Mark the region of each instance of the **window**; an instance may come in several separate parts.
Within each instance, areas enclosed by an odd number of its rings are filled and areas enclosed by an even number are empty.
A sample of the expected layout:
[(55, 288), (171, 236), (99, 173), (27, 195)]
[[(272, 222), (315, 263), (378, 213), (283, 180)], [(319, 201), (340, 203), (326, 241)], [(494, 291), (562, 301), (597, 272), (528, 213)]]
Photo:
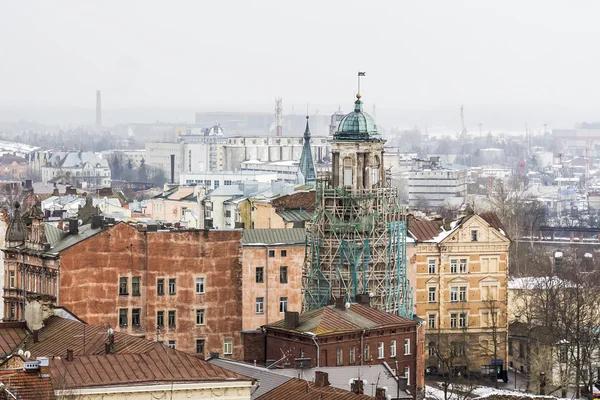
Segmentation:
[(225, 216), (226, 218), (230, 218), (231, 216), (231, 212), (230, 210), (226, 210), (225, 212)]
[(133, 309), (132, 312), (132, 326), (140, 326), (140, 318), (141, 310), (139, 309)]
[(459, 268), (459, 273), (467, 273), (467, 259), (460, 259)]
[(466, 292), (467, 294), (467, 289), (465, 286), (461, 286), (460, 288), (459, 286), (459, 300), (460, 302), (464, 302), (467, 301), (467, 297)]
[(471, 230), (471, 241), (478, 241), (478, 231), (476, 230)]
[(231, 185), (232, 185), (232, 181), (230, 180), (224, 180), (224, 185), (228, 186)]
[(384, 358), (384, 343), (382, 342), (378, 342), (378, 358), (380, 359)]
[(431, 304), (432, 303), (436, 302), (436, 288), (434, 287), (429, 287), (428, 290), (428, 300)]
[(566, 363), (568, 360), (568, 347), (565, 345), (561, 345), (559, 349), (559, 362), (562, 363)]
[(508, 344), (508, 355), (512, 356), (513, 354), (513, 343), (512, 339), (509, 339)]
[(168, 340), (168, 347), (172, 349), (176, 349), (176, 341), (174, 340)]
[(489, 258), (485, 257), (487, 258), (482, 258), (480, 259), (481, 267), (481, 272), (485, 272), (494, 273), (498, 271), (498, 259), (496, 258)]
[(450, 301), (453, 302), (457, 302), (458, 300), (458, 288), (456, 287), (450, 287)]
[(280, 269), (280, 283), (284, 284), (287, 283), (288, 283), (287, 266), (281, 266)]
[(525, 358), (525, 353), (523, 343), (519, 343), (519, 357), (523, 358), (524, 356)]
[(345, 157), (343, 163), (343, 178), (344, 186), (349, 187), (351, 187), (353, 183), (353, 179), (352, 162), (351, 158), (347, 157)]
[[(196, 353), (199, 354), (204, 354), (205, 350), (205, 340), (203, 339), (197, 339), (196, 342)], [(217, 180), (216, 182), (218, 182)]]
[(429, 259), (428, 262), (428, 273), (431, 274), (435, 274), (436, 272), (436, 260), (433, 259)]
[(370, 348), (369, 344), (365, 344), (364, 347), (364, 361), (369, 361), (370, 359)]
[(410, 367), (405, 367), (404, 370), (404, 376), (407, 380), (407, 385), (411, 384), (410, 383)]
[(410, 355), (411, 353), (410, 338), (405, 338), (404, 341), (404, 355)]
[(391, 340), (390, 345), (390, 357), (396, 357), (396, 340)]
[(268, 254), (270, 258), (271, 257), (275, 257), (275, 250), (269, 250)]
[(135, 296), (140, 296), (140, 277), (132, 277), (132, 295)]
[(175, 310), (172, 310), (168, 311), (168, 322), (169, 328), (175, 328), (176, 326), (176, 312)]
[(287, 250), (281, 250), (281, 257), (286, 257), (287, 255)]
[(434, 356), (435, 354), (435, 343), (433, 342), (429, 342), (428, 347), (428, 355), (430, 356)]
[(10, 271), (9, 274), (10, 288), (15, 288), (16, 286), (15, 271)]
[(459, 318), (459, 327), (462, 328), (466, 328), (467, 326), (467, 313), (460, 313)]
[(428, 329), (435, 329), (436, 325), (436, 315), (434, 314), (428, 314)]
[(170, 278), (169, 281), (169, 295), (175, 295), (176, 293), (176, 279), (174, 278)]
[(287, 311), (288, 303), (288, 298), (286, 297), (280, 297), (280, 313), (284, 313)]
[(264, 281), (264, 268), (262, 267), (257, 267), (256, 270), (256, 283), (263, 283)]
[(164, 311), (157, 311), (157, 328), (163, 328), (164, 326)]
[(336, 351), (336, 365), (343, 365), (343, 349), (341, 348), (337, 348)]
[(452, 313), (451, 315), (450, 313), (450, 328), (457, 328), (457, 315), (456, 313)]
[(126, 327), (128, 322), (128, 310), (126, 309), (120, 309), (119, 312), (119, 326), (122, 327)]
[(199, 277), (201, 278), (196, 278), (195, 283), (196, 294), (204, 294), (205, 292), (205, 278), (203, 277)]
[(497, 286), (493, 285), (491, 286), (482, 286), (481, 289), (481, 299), (484, 300), (496, 300), (497, 298), (497, 293), (498, 289)]
[(457, 273), (458, 267), (458, 261), (456, 259), (452, 259), (454, 260), (451, 260), (450, 271), (450, 273), (454, 273), (453, 274)]
[(205, 309), (197, 309), (196, 312), (196, 324), (199, 325), (204, 325), (205, 323)]
[(299, 358), (304, 358), (304, 348), (300, 348), (299, 351)]
[(128, 290), (127, 292), (128, 287), (127, 282), (128, 278), (126, 277), (120, 277), (119, 280), (119, 295), (128, 295)]
[(223, 342), (223, 351), (225, 355), (231, 355), (233, 352), (233, 339), (231, 338), (225, 338)]
[(355, 351), (356, 349), (353, 345), (349, 350), (349, 363), (351, 364), (355, 363)]
[(255, 308), (256, 314), (263, 314), (264, 312), (264, 297), (257, 297), (256, 300), (255, 304)]
[(215, 189), (219, 187), (220, 185), (220, 181), (218, 180), (214, 180), (214, 187)]
[(159, 278), (158, 280), (157, 278), (157, 295), (161, 296), (164, 295), (164, 280), (163, 278)]

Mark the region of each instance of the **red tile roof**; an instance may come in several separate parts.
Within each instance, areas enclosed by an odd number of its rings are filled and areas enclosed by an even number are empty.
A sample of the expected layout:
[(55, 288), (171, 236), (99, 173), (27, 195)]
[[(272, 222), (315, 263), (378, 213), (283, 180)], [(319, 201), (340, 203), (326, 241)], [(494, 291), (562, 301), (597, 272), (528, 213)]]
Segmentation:
[(294, 378), (270, 391), (260, 396), (255, 400), (280, 400), (282, 399), (291, 400), (371, 400), (375, 398), (367, 395), (359, 395), (352, 392), (343, 390), (329, 386), (321, 387), (317, 387), (314, 383)]
[[(39, 371), (31, 372), (26, 372), (21, 369), (0, 369), (0, 381), (4, 386), (4, 388), (18, 399), (31, 400), (54, 400), (56, 399), (52, 385), (49, 377), (40, 377)], [(10, 399), (14, 398), (9, 395), (6, 397)]]
[(507, 232), (499, 218), (496, 213), (492, 212), (486, 212), (478, 215), (483, 219), (492, 227), (499, 231), (504, 232), (504, 237), (505, 235), (508, 239), (508, 235)]
[(72, 361), (68, 361), (63, 357), (50, 359), (50, 374), (54, 386), (66, 389), (119, 385), (131, 385), (148, 383), (173, 382), (227, 381), (238, 380), (249, 381), (251, 379), (209, 363), (194, 356), (163, 346), (142, 354), (122, 354), (100, 355), (76, 356)]
[[(34, 344), (32, 334), (28, 337), (22, 349), (30, 351), (33, 358), (40, 356), (48, 357), (55, 356), (66, 357), (67, 349), (73, 350), (75, 355), (105, 354), (105, 343), (108, 339), (108, 328), (100, 325), (90, 325), (77, 321), (54, 316), (45, 321), (45, 325), (39, 332), (39, 342)], [(133, 336), (120, 332), (115, 332), (112, 353), (142, 353), (163, 345), (145, 339)]]
[[(361, 330), (366, 328), (371, 329), (377, 329), (390, 326), (416, 326), (416, 322), (408, 319), (359, 304), (351, 304), (349, 309), (341, 310), (332, 305), (328, 306), (301, 314), (299, 320), (299, 324), (292, 331), (301, 332), (311, 332), (317, 334), (333, 334), (343, 332), (349, 332)], [(282, 320), (266, 326), (268, 328), (285, 329), (284, 320)]]
[(29, 333), (26, 327), (26, 322), (5, 322), (0, 324), (0, 358), (4, 358), (12, 354), (19, 346)]
[(416, 241), (421, 242), (431, 240), (438, 236), (441, 231), (441, 225), (439, 221), (413, 220), (408, 220), (408, 231), (410, 234)]

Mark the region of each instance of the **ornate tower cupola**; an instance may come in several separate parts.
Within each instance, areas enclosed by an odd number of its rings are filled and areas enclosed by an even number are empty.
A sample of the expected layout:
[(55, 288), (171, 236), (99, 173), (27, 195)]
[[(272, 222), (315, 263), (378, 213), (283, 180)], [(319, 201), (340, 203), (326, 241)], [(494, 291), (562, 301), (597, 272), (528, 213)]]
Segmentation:
[(316, 181), (316, 171), (312, 155), (310, 144), (310, 140), (311, 136), (309, 128), (309, 117), (307, 114), (306, 119), (307, 119), (305, 132), (304, 133), (304, 143), (299, 165), (299, 169), (301, 173), (304, 178), (305, 184), (314, 186)]
[(8, 226), (5, 237), (6, 245), (8, 247), (15, 247), (24, 244), (27, 238), (27, 231), (20, 212), (20, 206), (19, 202), (15, 202), (13, 216)]
[(333, 161), (332, 166), (332, 184), (333, 188), (343, 187), (349, 190), (368, 190), (383, 186), (385, 177), (383, 162), (383, 146), (385, 142), (379, 135), (374, 119), (367, 113), (363, 111), (361, 95), (357, 93), (354, 111), (343, 117), (339, 124), (337, 132), (333, 135), (332, 148)]

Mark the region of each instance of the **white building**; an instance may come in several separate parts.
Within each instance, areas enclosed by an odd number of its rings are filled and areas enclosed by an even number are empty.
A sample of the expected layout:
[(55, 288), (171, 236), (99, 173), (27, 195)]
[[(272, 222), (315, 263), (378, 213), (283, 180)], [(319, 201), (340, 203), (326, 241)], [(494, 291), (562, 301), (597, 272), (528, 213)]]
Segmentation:
[(143, 159), (145, 163), (146, 151), (143, 149), (139, 149), (137, 150), (110, 150), (101, 152), (101, 157), (109, 162), (109, 166), (115, 157), (119, 157), (126, 166), (130, 160), (132, 164), (136, 168), (141, 165)]
[(73, 184), (80, 183), (83, 188), (111, 187), (111, 172), (109, 164), (107, 160), (100, 157), (100, 155), (93, 152), (54, 152), (48, 159), (45, 165), (41, 168), (42, 178), (42, 182), (51, 182), (62, 179), (66, 180)]
[(299, 157), (294, 161), (290, 160), (286, 161), (266, 162), (255, 160), (242, 161), (241, 165), (241, 170), (250, 173), (258, 173), (262, 172), (273, 173), (276, 175), (276, 179), (295, 183), (298, 177), (299, 163)]
[(468, 168), (464, 166), (455, 164), (441, 164), (437, 158), (432, 158), (430, 161), (420, 165), (416, 168), (409, 172), (409, 206), (415, 208), (415, 207), (432, 208), (440, 207), (451, 198), (463, 198), (467, 195)]
[(235, 185), (249, 180), (256, 181), (263, 183), (268, 183), (277, 180), (277, 173), (273, 172), (240, 170), (238, 171), (213, 171), (184, 173), (180, 175), (179, 181), (180, 185), (185, 185), (200, 184), (206, 186), (207, 190), (215, 189), (221, 186)]

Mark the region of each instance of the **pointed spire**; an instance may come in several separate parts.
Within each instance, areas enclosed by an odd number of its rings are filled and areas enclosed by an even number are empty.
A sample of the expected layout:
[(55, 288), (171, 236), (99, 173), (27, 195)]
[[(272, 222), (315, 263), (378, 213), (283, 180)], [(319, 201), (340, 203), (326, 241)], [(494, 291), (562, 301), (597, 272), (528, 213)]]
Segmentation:
[(316, 181), (316, 171), (313, 160), (312, 155), (310, 144), (309, 116), (307, 114), (306, 119), (307, 119), (306, 128), (304, 134), (304, 143), (299, 165), (299, 171), (302, 175), (306, 184), (310, 185), (314, 185)]
[(19, 202), (14, 202), (14, 208), (13, 217), (11, 220), (7, 229), (5, 239), (7, 243), (13, 243), (8, 245), (12, 247), (12, 244), (22, 244), (25, 242), (27, 235), (26, 229), (20, 213), (20, 206)]
[(304, 134), (304, 139), (306, 140), (310, 140), (310, 135), (311, 137), (309, 126), (309, 117), (310, 116), (306, 115), (306, 126)]

